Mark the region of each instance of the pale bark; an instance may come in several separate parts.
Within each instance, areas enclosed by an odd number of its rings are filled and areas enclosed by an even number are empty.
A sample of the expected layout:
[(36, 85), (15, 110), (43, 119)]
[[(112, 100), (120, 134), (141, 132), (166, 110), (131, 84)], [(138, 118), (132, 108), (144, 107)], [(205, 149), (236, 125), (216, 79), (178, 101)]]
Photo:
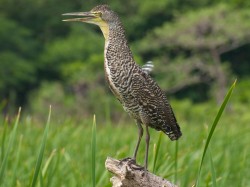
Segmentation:
[(106, 160), (105, 165), (106, 169), (114, 175), (110, 180), (113, 185), (113, 187), (178, 187), (165, 179), (161, 177), (155, 175), (147, 171), (146, 171), (140, 166), (131, 162), (131, 159), (127, 159), (122, 161), (118, 160), (108, 157)]

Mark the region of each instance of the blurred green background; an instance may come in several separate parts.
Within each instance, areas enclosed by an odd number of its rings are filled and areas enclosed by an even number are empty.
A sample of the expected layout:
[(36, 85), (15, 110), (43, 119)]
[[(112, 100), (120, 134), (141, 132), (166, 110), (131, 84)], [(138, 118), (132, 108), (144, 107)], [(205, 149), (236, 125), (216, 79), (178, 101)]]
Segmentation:
[[(97, 180), (100, 186), (110, 186), (103, 164), (107, 155), (121, 158), (131, 155), (136, 141), (137, 131), (136, 127), (109, 90), (104, 77), (103, 63), (104, 39), (100, 30), (97, 26), (81, 23), (62, 22), (61, 14), (69, 12), (88, 11), (101, 2), (95, 0), (89, 1), (73, 0), (69, 1), (49, 0), (0, 0), (0, 106), (2, 123), (0, 127), (2, 134), (0, 161), (2, 161), (10, 130), (2, 124), (13, 124), (18, 106), (22, 107), (21, 123), (16, 142), (20, 142), (20, 159), (24, 161), (12, 167), (17, 144), (13, 148), (9, 163), (8, 177), (13, 176), (13, 170), (18, 178), (12, 178), (13, 182), (5, 181), (6, 185), (26, 186), (34, 167), (39, 145), (50, 105), (52, 105), (52, 124), (48, 141), (48, 148), (45, 152), (45, 160), (56, 148), (56, 161), (52, 160), (51, 178), (43, 183), (55, 186), (90, 186), (90, 166), (84, 167), (90, 161), (90, 136), (93, 113), (97, 116)], [(176, 0), (140, 0), (115, 1), (107, 0), (102, 2), (110, 5), (119, 15), (124, 25), (129, 43), (137, 63), (141, 65), (153, 60), (154, 66), (153, 77), (166, 93), (171, 103), (183, 132), (183, 136), (180, 141), (179, 166), (178, 172), (180, 186), (191, 186), (194, 182), (203, 144), (209, 127), (230, 85), (237, 78), (237, 85), (215, 137), (213, 152), (216, 171), (218, 175), (219, 186), (249, 186), (249, 146), (250, 66), (250, 1), (236, 0), (190, 0), (186, 1)], [(164, 141), (157, 174), (169, 178), (173, 172), (173, 163), (174, 145), (164, 135)], [(208, 168), (203, 174), (203, 186), (211, 186), (211, 176)], [(153, 143), (157, 141), (157, 132), (151, 130)], [(143, 151), (139, 151), (139, 161), (143, 160)], [(149, 161), (152, 166), (152, 142)], [(63, 171), (68, 174), (67, 178), (62, 177)], [(17, 166), (19, 170), (10, 169)]]
[[(76, 11), (88, 11), (100, 2), (96, 1), (74, 1), (42, 0), (36, 1), (0, 0), (0, 17), (1, 21), (0, 36), (0, 101), (3, 114), (11, 114), (21, 105), (26, 112), (39, 118), (48, 112), (44, 110), (51, 104), (60, 119), (63, 116), (79, 119), (96, 113), (98, 119), (118, 119), (123, 111), (112, 95), (105, 83), (103, 65), (104, 39), (98, 27), (93, 25), (78, 23), (63, 23), (61, 13)], [(247, 104), (249, 100), (250, 76), (250, 2), (241, 0), (219, 1), (204, 0), (198, 1), (193, 0), (185, 1), (161, 0), (156, 2), (146, 1), (132, 1), (127, 1), (126, 6), (123, 1), (106, 1), (120, 16), (126, 30), (128, 40), (138, 64), (142, 65), (150, 60), (154, 62), (155, 68), (152, 75), (165, 91), (170, 99), (175, 99), (179, 101), (188, 100), (194, 104), (213, 101), (219, 103), (224, 96), (226, 87), (237, 77), (239, 83), (237, 96), (239, 104)]]

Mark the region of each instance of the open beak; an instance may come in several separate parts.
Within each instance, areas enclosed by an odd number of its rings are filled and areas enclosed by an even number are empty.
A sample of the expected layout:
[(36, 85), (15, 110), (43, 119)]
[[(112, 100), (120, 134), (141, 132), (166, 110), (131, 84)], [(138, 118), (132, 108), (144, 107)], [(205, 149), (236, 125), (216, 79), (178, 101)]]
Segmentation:
[(95, 19), (98, 18), (97, 14), (96, 14), (92, 12), (74, 12), (72, 13), (66, 13), (61, 15), (66, 16), (79, 16), (79, 18), (74, 18), (61, 20), (64, 21), (71, 21), (90, 22)]

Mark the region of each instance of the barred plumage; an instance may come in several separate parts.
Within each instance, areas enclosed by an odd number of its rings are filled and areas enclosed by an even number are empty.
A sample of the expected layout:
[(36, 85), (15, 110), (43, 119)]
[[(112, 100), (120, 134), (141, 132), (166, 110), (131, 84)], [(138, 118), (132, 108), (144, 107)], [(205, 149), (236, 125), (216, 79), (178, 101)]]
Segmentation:
[(143, 131), (141, 124), (144, 124), (146, 128), (146, 143), (147, 143), (145, 159), (145, 168), (147, 168), (148, 152), (149, 140), (150, 138), (148, 130), (148, 126), (164, 133), (168, 135), (171, 140), (177, 140), (181, 135), (181, 131), (171, 107), (167, 100), (165, 94), (154, 80), (150, 76), (147, 72), (136, 64), (133, 58), (133, 56), (128, 44), (122, 24), (117, 14), (110, 9), (107, 5), (99, 5), (91, 10), (90, 12), (76, 13), (69, 13), (64, 15), (70, 15), (85, 16), (82, 18), (76, 18), (65, 20), (66, 21), (78, 21), (96, 24), (100, 27), (105, 38), (104, 65), (106, 79), (111, 90), (131, 117), (135, 119), (139, 129), (139, 137), (133, 157), (135, 160)]

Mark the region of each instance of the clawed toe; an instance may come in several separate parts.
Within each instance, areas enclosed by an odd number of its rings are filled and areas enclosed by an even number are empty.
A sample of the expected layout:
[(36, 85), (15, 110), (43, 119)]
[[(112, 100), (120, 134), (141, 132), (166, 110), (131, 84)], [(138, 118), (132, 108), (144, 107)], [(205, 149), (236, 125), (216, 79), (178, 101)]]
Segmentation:
[(133, 168), (135, 170), (146, 170), (145, 167), (135, 164), (136, 165), (131, 166), (131, 168)]
[(127, 162), (127, 165), (131, 168), (135, 170), (143, 170), (147, 171), (148, 170), (144, 167), (137, 164), (136, 165), (136, 160), (133, 158), (128, 157), (123, 159), (121, 161), (120, 159), (120, 164), (124, 163), (122, 162)]
[(121, 160), (120, 159), (120, 164), (124, 163), (122, 162), (126, 162), (129, 164), (127, 165), (135, 164), (136, 164), (136, 163), (135, 159), (128, 157), (126, 158), (125, 158)]

